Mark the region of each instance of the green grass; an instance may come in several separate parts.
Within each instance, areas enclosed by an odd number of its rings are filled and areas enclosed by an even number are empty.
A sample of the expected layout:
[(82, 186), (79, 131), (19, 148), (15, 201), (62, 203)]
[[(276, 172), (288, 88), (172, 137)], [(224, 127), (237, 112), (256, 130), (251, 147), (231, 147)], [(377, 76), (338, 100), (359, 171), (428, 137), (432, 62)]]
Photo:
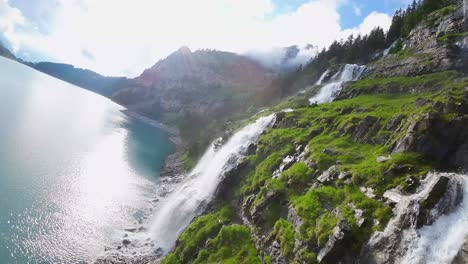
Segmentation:
[(195, 264), (202, 263), (214, 263), (237, 264), (252, 264), (261, 263), (251, 237), (249, 229), (245, 226), (239, 225), (231, 225), (222, 227), (217, 236), (211, 240), (208, 241), (206, 248), (201, 250), (193, 263)]
[(295, 238), (295, 232), (291, 223), (284, 219), (279, 219), (275, 224), (273, 229), (272, 234), (277, 241), (278, 241), (280, 245), (280, 249), (282, 254), (285, 258), (290, 259), (293, 257), (293, 253)]
[(446, 34), (442, 36), (438, 37), (438, 39), (436, 39), (440, 42), (451, 41), (459, 38), (463, 38), (468, 36), (468, 32), (463, 32), (461, 33), (456, 33)]
[(206, 214), (196, 218), (192, 222), (182, 233), (178, 238), (178, 242), (174, 250), (164, 258), (161, 263), (166, 264), (186, 263), (197, 256), (199, 250), (205, 243), (207, 239), (215, 237), (224, 224), (229, 223), (234, 214), (233, 208), (226, 206), (213, 213)]
[[(314, 242), (319, 246), (323, 246), (326, 242), (333, 229), (340, 219), (346, 219), (352, 227), (354, 238), (358, 246), (368, 239), (374, 229), (371, 225), (365, 225), (360, 228), (357, 225), (354, 216), (354, 210), (348, 204), (353, 203), (356, 207), (364, 210), (364, 217), (369, 221), (376, 219), (382, 223), (376, 229), (382, 229), (388, 221), (392, 211), (381, 202), (367, 197), (356, 187), (347, 185), (340, 188), (329, 186), (325, 186), (310, 190), (305, 195), (297, 197), (292, 201), (297, 213), (301, 218), (304, 224), (300, 227), (301, 232), (299, 236), (306, 241)], [(338, 207), (340, 211), (335, 211)]]
[[(265, 205), (260, 220), (253, 228), (272, 237), (279, 242), (282, 253), (291, 263), (295, 258), (307, 263), (315, 263), (318, 249), (326, 243), (333, 229), (339, 221), (345, 219), (351, 226), (352, 251), (357, 253), (374, 231), (383, 229), (392, 215), (391, 209), (380, 200), (382, 194), (390, 188), (399, 187), (405, 189), (404, 181), (409, 173), (389, 174), (384, 173), (396, 164), (412, 167), (411, 175), (418, 177), (425, 175), (428, 170), (437, 166), (423, 157), (421, 153), (390, 153), (390, 146), (405, 135), (411, 119), (417, 120), (430, 111), (435, 118), (445, 122), (460, 116), (459, 112), (446, 113), (434, 112), (433, 105), (437, 102), (444, 104), (450, 102), (456, 105), (467, 105), (464, 90), (468, 85), (468, 79), (461, 78), (457, 72), (449, 71), (415, 77), (375, 78), (365, 78), (345, 88), (360, 96), (308, 107), (303, 95), (290, 98), (287, 102), (271, 109), (281, 109), (291, 106), (296, 110), (285, 114), (282, 120), (260, 137), (256, 153), (247, 158), (247, 168), (243, 170), (240, 186), (233, 187), (237, 200), (242, 201), (252, 194), (256, 194), (252, 206)], [(224, 207), (219, 210), (197, 218), (182, 234), (174, 251), (165, 258), (163, 263), (185, 263), (193, 260), (197, 263), (261, 263), (251, 239), (249, 230), (246, 226), (231, 225), (232, 209)], [(308, 145), (307, 162), (297, 162), (273, 180), (272, 175), (286, 156), (293, 153), (297, 144)], [(334, 164), (339, 164), (339, 169), (351, 173), (351, 182), (337, 181), (316, 185), (316, 176)], [(365, 138), (353, 138), (352, 128), (368, 117), (375, 117), (376, 130), (368, 133)], [(291, 205), (304, 223), (296, 233), (291, 223), (285, 219), (284, 211)], [(404, 117), (399, 130), (388, 131), (385, 127), (393, 118), (400, 115)], [(360, 228), (355, 221), (355, 207), (364, 210), (365, 222)], [(372, 200), (360, 191), (361, 186), (373, 188), (377, 198)], [(299, 252), (294, 252), (294, 239), (302, 239), (308, 246)], [(377, 162), (376, 157), (391, 155), (392, 159), (382, 163)], [(428, 102), (422, 106), (416, 106), (415, 101), (421, 97)], [(336, 152), (331, 155), (323, 152), (326, 147)], [(265, 256), (262, 261), (267, 264), (273, 260)], [(387, 141), (375, 141), (380, 136), (385, 136)], [(265, 199), (273, 193), (274, 199)], [(351, 110), (344, 113), (339, 113), (344, 109)], [(379, 221), (378, 225), (373, 224), (374, 219)], [(259, 115), (266, 115), (267, 110)]]
[(421, 88), (433, 91), (451, 85), (456, 78), (459, 77), (459, 73), (455, 71), (444, 71), (446, 72), (441, 72), (411, 77), (402, 76), (400, 77), (376, 78), (365, 78), (353, 84), (345, 90), (349, 92), (357, 92), (370, 93), (374, 92), (387, 93), (394, 93), (397, 91), (405, 92), (412, 88)]

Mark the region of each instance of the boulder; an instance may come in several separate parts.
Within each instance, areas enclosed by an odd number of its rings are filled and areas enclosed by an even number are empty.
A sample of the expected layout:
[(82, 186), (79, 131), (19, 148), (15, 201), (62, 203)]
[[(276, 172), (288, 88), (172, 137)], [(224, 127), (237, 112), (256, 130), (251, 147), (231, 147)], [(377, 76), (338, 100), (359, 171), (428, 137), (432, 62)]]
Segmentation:
[(391, 156), (390, 155), (386, 157), (384, 156), (378, 156), (376, 159), (377, 162), (381, 163), (385, 162), (389, 160), (391, 160)]
[(339, 167), (336, 165), (334, 165), (330, 167), (320, 175), (317, 179), (318, 181), (322, 183), (327, 183), (336, 180), (340, 173)]

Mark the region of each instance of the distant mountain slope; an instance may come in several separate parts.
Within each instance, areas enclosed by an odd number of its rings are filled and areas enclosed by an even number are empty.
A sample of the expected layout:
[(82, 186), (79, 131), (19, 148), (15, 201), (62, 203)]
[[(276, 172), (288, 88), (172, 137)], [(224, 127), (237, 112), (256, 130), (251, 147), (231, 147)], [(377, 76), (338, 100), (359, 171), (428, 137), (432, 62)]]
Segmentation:
[(194, 116), (205, 116), (222, 115), (240, 110), (239, 108), (246, 107), (254, 95), (260, 93), (268, 87), (274, 77), (273, 73), (258, 63), (248, 58), (233, 53), (209, 50), (199, 50), (192, 53), (188, 48), (183, 47), (143, 72), (140, 76), (134, 79), (133, 85), (116, 93), (113, 97), (121, 103), (154, 116), (162, 112), (178, 113), (182, 112)]
[(126, 82), (128, 78), (122, 77), (107, 77), (87, 69), (76, 68), (72, 65), (59, 63), (45, 62), (40, 62), (38, 63), (30, 63), (28, 65), (42, 72), (62, 80), (86, 89), (103, 95), (108, 96), (115, 92), (118, 88)]
[(1, 42), (0, 43), (0, 56), (1, 56), (12, 59), (16, 60), (16, 58), (6, 47), (5, 48)]
[(18, 58), (9, 50), (0, 43), (0, 56), (15, 60), (26, 65), (44, 73), (52, 76), (80, 87), (105, 96), (109, 96), (122, 87), (128, 86), (129, 79), (122, 77), (109, 77), (101, 75), (93, 71), (86, 69), (76, 68), (72, 65), (68, 64), (48, 62), (43, 62), (35, 63), (24, 61)]
[(268, 93), (275, 74), (254, 60), (234, 53), (210, 50), (200, 50), (193, 52), (184, 46), (145, 71), (138, 77), (132, 80), (131, 85), (116, 92), (111, 98), (130, 109), (161, 120), (168, 124), (178, 126), (184, 141), (192, 143), (188, 150), (189, 155), (197, 156), (204, 150), (211, 139), (222, 131), (225, 124), (240, 114), (251, 114), (262, 99)]

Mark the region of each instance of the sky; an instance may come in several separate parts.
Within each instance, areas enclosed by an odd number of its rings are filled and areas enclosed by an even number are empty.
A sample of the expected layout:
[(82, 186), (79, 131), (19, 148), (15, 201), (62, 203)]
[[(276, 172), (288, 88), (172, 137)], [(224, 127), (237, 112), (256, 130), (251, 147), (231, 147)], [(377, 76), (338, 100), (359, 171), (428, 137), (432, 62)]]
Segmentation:
[(345, 38), (350, 34), (365, 34), (377, 26), (388, 29), (394, 11), (407, 5), (410, 0), (33, 0), (0, 0), (0, 41), (22, 59), (29, 61), (49, 61), (69, 63), (82, 68), (87, 68), (108, 76), (137, 76), (144, 70), (182, 46), (187, 46), (193, 50), (206, 48), (243, 53), (254, 50), (267, 51), (274, 48), (295, 45), (303, 46), (310, 44), (320, 47), (327, 47), (333, 40)]

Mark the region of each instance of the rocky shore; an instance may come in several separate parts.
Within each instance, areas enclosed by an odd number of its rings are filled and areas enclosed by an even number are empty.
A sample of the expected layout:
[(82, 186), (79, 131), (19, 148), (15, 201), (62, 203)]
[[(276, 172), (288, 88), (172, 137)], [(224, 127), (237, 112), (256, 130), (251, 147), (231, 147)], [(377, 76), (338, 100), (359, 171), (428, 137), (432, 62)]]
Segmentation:
[(153, 244), (149, 238), (142, 242), (137, 239), (131, 239), (147, 231), (149, 225), (148, 221), (153, 214), (154, 208), (158, 207), (161, 201), (174, 189), (172, 188), (182, 181), (186, 173), (181, 161), (181, 156), (186, 148), (186, 144), (180, 138), (178, 129), (164, 124), (155, 120), (146, 117), (130, 110), (123, 110), (125, 114), (131, 117), (139, 120), (168, 133), (169, 139), (174, 144), (174, 151), (166, 157), (165, 161), (160, 173), (160, 182), (153, 198), (151, 204), (137, 221), (136, 227), (130, 227), (122, 231), (123, 235), (121, 241), (105, 247), (103, 255), (97, 259), (94, 263), (99, 264), (106, 264), (117, 263), (126, 264), (157, 263), (162, 256), (162, 250)]

